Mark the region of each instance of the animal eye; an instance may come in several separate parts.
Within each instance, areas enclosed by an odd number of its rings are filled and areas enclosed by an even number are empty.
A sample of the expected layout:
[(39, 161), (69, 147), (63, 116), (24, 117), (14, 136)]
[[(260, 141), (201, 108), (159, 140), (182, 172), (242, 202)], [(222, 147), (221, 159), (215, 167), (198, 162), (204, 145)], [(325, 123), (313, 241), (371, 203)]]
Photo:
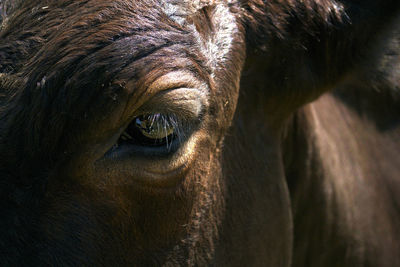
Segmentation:
[(143, 146), (153, 146), (151, 147), (160, 146), (158, 147), (164, 146), (168, 149), (170, 148), (172, 143), (177, 136), (178, 138), (178, 127), (177, 120), (174, 115), (169, 115), (158, 113), (153, 114), (143, 115), (137, 117), (133, 120), (122, 134), (119, 141), (120, 144), (124, 143), (128, 143)]

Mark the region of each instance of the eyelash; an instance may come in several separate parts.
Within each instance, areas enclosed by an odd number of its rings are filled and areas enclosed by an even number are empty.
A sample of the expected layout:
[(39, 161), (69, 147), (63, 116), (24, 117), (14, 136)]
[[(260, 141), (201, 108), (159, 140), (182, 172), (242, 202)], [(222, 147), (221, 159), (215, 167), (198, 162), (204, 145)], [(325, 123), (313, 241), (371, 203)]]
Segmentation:
[(154, 113), (154, 114), (141, 115), (133, 119), (133, 120), (124, 131), (121, 135), (117, 143), (117, 146), (128, 144), (144, 147), (150, 147), (162, 149), (168, 152), (172, 151), (173, 144), (177, 142), (180, 143), (183, 138), (183, 134), (182, 125), (175, 115), (171, 114)]

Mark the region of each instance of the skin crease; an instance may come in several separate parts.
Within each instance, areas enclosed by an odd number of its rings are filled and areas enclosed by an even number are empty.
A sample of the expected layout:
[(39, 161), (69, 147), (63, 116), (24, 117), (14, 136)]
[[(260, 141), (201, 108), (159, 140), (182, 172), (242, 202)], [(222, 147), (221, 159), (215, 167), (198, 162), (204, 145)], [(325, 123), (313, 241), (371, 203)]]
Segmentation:
[[(399, 1), (263, 0), (200, 1), (116, 0), (48, 1), (27, 0), (23, 1), (0, 1), (0, 187), (0, 265), (44, 266), (296, 266), (399, 266), (400, 181), (397, 177), (400, 170), (399, 97), (398, 17), (400, 5)], [(182, 123), (182, 142), (169, 153), (138, 145), (115, 147), (121, 134), (136, 117), (150, 113), (174, 113)]]

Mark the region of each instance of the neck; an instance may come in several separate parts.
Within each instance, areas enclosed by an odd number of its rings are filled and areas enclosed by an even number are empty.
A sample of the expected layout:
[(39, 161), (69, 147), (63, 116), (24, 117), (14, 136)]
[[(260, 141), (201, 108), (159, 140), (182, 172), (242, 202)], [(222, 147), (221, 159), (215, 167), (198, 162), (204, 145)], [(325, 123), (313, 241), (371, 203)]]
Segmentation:
[[(295, 229), (294, 260), (295, 266), (346, 266), (350, 264), (381, 266), (396, 266), (400, 259), (386, 256), (400, 249), (400, 240), (396, 239), (400, 232), (394, 222), (399, 221), (390, 217), (396, 212), (400, 199), (389, 188), (400, 187), (400, 181), (392, 179), (400, 172), (400, 155), (398, 147), (398, 134), (393, 130), (398, 123), (387, 118), (392, 118), (397, 103), (385, 101), (384, 93), (371, 98), (366, 91), (351, 91), (340, 91), (324, 95), (316, 101), (306, 106), (297, 112), (290, 123), (284, 145), (286, 152), (285, 169), (292, 199)], [(382, 111), (373, 117), (368, 114), (368, 107), (382, 107)], [(346, 104), (340, 99), (346, 99)], [(373, 255), (382, 255), (380, 258)]]

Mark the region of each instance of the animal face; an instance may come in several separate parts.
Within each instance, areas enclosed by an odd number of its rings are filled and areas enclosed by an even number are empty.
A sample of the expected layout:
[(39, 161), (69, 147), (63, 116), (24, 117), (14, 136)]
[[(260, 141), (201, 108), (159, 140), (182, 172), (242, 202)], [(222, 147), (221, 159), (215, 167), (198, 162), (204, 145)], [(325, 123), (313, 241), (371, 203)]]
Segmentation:
[[(293, 115), (298, 108), (320, 96), (359, 65), (367, 50), (376, 58), (385, 50), (377, 44), (384, 38), (374, 35), (368, 43), (361, 30), (351, 23), (363, 24), (362, 13), (378, 7), (385, 16), (373, 18), (381, 24), (369, 24), (365, 32), (386, 32), (399, 9), (394, 3), (392, 8), (368, 1), (357, 11), (352, 1), (167, 1), (151, 0), (79, 1), (65, 0), (50, 2), (31, 1), (0, 1), (2, 17), (0, 21), (0, 169), (3, 219), (0, 248), (7, 253), (0, 257), (1, 264), (48, 265), (220, 265), (289, 266), (293, 249), (293, 212), (288, 184), (285, 158), (296, 154), (288, 138), (293, 130)], [(312, 155), (301, 152), (306, 160)]]
[[(18, 60), (2, 65), (3, 69), (13, 69), (12, 74), (7, 76), (11, 84), (20, 83), (7, 101), (4, 119), (6, 127), (5, 140), (13, 136), (10, 161), (18, 161), (23, 167), (6, 178), (18, 177), (20, 183), (27, 185), (36, 180), (34, 192), (40, 196), (37, 202), (29, 204), (22, 199), (23, 209), (44, 210), (29, 217), (28, 235), (35, 233), (43, 237), (46, 254), (52, 256), (46, 259), (39, 255), (40, 261), (76, 261), (78, 257), (86, 257), (86, 264), (109, 262), (109, 255), (117, 255), (121, 263), (181, 262), (185, 257), (194, 258), (198, 256), (188, 254), (201, 242), (214, 242), (211, 228), (217, 225), (223, 200), (214, 196), (222, 194), (220, 162), (223, 137), (232, 120), (238, 94), (239, 78), (245, 55), (243, 34), (227, 3), (215, 6), (186, 3), (162, 4), (150, 1), (78, 2), (66, 1), (43, 6), (33, 1), (21, 6), (16, 22), (25, 17), (26, 32), (4, 31), (11, 38), (23, 39), (26, 55), (16, 44), (7, 43), (18, 50)], [(16, 124), (25, 128), (22, 132), (15, 133)], [(101, 256), (100, 250), (108, 250), (110, 254)], [(198, 255), (206, 263), (209, 259), (204, 255)], [(24, 38), (25, 33), (36, 39)], [(79, 251), (90, 253), (84, 256)]]

